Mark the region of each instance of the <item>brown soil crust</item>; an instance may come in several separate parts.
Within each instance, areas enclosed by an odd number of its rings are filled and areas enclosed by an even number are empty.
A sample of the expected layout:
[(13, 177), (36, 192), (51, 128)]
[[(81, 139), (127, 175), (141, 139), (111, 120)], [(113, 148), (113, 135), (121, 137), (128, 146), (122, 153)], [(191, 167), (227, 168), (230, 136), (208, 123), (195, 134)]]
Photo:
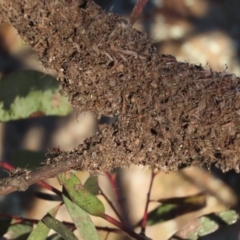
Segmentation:
[(146, 34), (136, 31), (122, 18), (111, 13), (106, 13), (91, 1), (64, 0), (60, 1), (45, 1), (33, 0), (29, 1), (15, 0), (8, 0), (1, 3), (0, 8), (1, 14), (0, 21), (10, 22), (18, 29), (21, 36), (35, 48), (45, 67), (55, 68), (59, 72), (58, 76), (63, 88), (63, 93), (67, 93), (73, 106), (81, 111), (92, 110), (99, 115), (117, 116), (117, 121), (112, 127), (103, 126), (95, 136), (87, 141), (76, 150), (68, 153), (62, 153), (63, 159), (78, 156), (85, 159), (82, 168), (94, 172), (128, 166), (132, 163), (146, 165), (166, 171), (171, 170), (177, 170), (180, 166), (210, 164), (214, 163), (224, 171), (231, 169), (239, 171), (240, 157), (240, 79), (225, 72), (214, 72), (192, 64), (177, 62), (173, 56), (159, 55)]

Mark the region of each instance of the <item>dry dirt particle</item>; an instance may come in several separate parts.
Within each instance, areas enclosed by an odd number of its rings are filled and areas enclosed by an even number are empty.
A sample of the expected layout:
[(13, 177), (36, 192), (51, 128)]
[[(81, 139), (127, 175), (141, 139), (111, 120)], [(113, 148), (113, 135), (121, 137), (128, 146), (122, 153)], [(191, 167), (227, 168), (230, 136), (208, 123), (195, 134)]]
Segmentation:
[(37, 1), (7, 0), (0, 4), (0, 21), (11, 22), (19, 31), (22, 37), (35, 48), (45, 67), (55, 68), (59, 73), (58, 77), (63, 87), (63, 92), (68, 94), (72, 105), (80, 110), (93, 110), (99, 114), (117, 115), (119, 120), (111, 127), (102, 128), (97, 135), (85, 143), (86, 151), (79, 145), (79, 154), (75, 151), (68, 155), (84, 154), (84, 168), (94, 172), (113, 168), (118, 166), (123, 167), (127, 166), (131, 163), (149, 165), (154, 168), (165, 170), (176, 170), (179, 166), (193, 164), (199, 165), (216, 163), (223, 170), (234, 169), (239, 172), (240, 158), (240, 151), (239, 147), (240, 139), (240, 98), (239, 91), (240, 79), (230, 74), (213, 72), (191, 64), (177, 62), (173, 56), (159, 55), (146, 35), (131, 28), (125, 20), (111, 13), (106, 13), (91, 1)]

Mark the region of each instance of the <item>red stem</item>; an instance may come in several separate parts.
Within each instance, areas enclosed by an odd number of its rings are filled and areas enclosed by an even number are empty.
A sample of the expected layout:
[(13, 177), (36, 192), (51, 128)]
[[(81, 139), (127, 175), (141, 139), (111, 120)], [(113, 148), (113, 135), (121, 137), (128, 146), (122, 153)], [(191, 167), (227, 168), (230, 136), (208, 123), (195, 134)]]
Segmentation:
[[(116, 182), (116, 174), (113, 174), (115, 175), (108, 173), (110, 172), (105, 171), (105, 174), (107, 178), (108, 178), (113, 189), (117, 200), (117, 202), (123, 214), (124, 212), (124, 208), (122, 204), (120, 193), (119, 194), (118, 188)], [(123, 217), (119, 214), (117, 214), (117, 215), (122, 223), (124, 223), (124, 221)]]
[(37, 182), (38, 185), (53, 192), (54, 193), (59, 196), (62, 197), (62, 195), (61, 191), (60, 191), (54, 187), (43, 181), (41, 181)]
[(6, 170), (9, 171), (13, 170), (16, 168), (14, 167), (8, 163), (6, 162), (0, 162), (0, 167), (1, 167)]
[(141, 227), (141, 234), (145, 235), (146, 225), (147, 225), (148, 213), (148, 208), (150, 200), (150, 195), (153, 183), (154, 178), (158, 172), (156, 173), (155, 174), (153, 170), (152, 169), (150, 182), (149, 189), (147, 195), (146, 203), (143, 216), (142, 218)]
[(122, 217), (121, 216), (112, 202), (106, 195), (102, 190), (100, 187), (99, 187), (101, 194), (105, 199), (111, 207), (121, 222), (122, 222)]
[[(14, 225), (25, 222), (29, 222), (33, 224), (38, 224), (39, 221), (42, 221), (40, 220), (27, 218), (18, 216), (10, 215), (2, 213), (0, 213), (0, 217), (6, 218), (10, 218), (15, 220), (15, 222), (11, 224), (11, 226)], [(67, 222), (63, 221), (62, 223), (67, 226), (71, 229), (75, 230), (75, 226), (74, 223)]]
[(132, 12), (130, 18), (130, 22), (132, 26), (141, 14), (148, 1), (149, 0), (137, 0), (137, 1)]
[(116, 226), (120, 229), (125, 232), (130, 236), (138, 240), (146, 240), (146, 238), (145, 237), (140, 235), (140, 234), (135, 233), (132, 229), (129, 228), (122, 223), (118, 221), (110, 216), (106, 214), (103, 214), (101, 217), (110, 223)]
[(17, 221), (17, 223), (25, 222), (29, 222), (35, 224), (36, 224), (40, 221), (39, 220), (26, 218), (21, 217), (12, 215), (4, 214), (5, 213), (0, 213), (0, 216), (5, 218), (9, 218), (13, 219)]

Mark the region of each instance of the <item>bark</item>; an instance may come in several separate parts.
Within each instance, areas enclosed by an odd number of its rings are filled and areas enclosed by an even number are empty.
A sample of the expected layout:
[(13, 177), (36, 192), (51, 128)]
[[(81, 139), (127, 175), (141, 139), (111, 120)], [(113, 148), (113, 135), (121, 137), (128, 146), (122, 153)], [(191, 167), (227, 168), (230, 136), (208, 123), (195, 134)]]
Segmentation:
[(226, 72), (216, 72), (192, 64), (177, 62), (174, 57), (160, 54), (145, 34), (137, 31), (124, 19), (112, 13), (106, 13), (91, 1), (60, 0), (56, 1), (37, 1), (7, 0), (0, 4), (0, 21), (10, 22), (18, 29), (21, 36), (34, 47), (45, 67), (57, 69), (58, 78), (63, 88), (63, 94), (67, 94), (72, 105), (80, 111), (91, 110), (99, 115), (117, 116), (117, 120), (111, 127), (103, 126), (93, 138), (87, 140), (84, 146), (80, 145), (78, 149), (68, 153), (62, 152), (58, 157), (59, 162), (69, 159), (79, 159), (82, 170), (87, 170), (93, 173), (98, 173), (103, 170), (111, 170), (117, 167), (127, 167), (131, 164), (143, 164), (166, 171), (175, 170), (183, 166), (194, 165), (205, 165), (210, 166), (214, 164), (224, 171), (234, 169), (239, 173), (240, 157), (240, 79), (234, 75)]

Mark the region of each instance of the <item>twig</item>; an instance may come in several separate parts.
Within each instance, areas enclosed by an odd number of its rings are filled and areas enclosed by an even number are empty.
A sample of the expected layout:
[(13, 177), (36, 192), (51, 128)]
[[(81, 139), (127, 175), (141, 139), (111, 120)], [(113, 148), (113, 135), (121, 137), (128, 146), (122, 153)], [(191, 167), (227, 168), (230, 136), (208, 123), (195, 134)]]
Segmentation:
[(111, 207), (121, 222), (123, 222), (123, 220), (121, 216), (112, 202), (106, 195), (102, 190), (100, 187), (99, 187), (101, 194), (105, 199)]
[(120, 229), (115, 228), (105, 227), (95, 226), (97, 230), (102, 231), (104, 231), (110, 233), (114, 233), (121, 234), (126, 233)]
[[(54, 193), (59, 196), (63, 196), (62, 195), (61, 191), (60, 191), (54, 187), (43, 181), (41, 181), (37, 182), (38, 185), (53, 192)], [(8, 171), (13, 171), (17, 169), (12, 165), (6, 162), (0, 162), (0, 167), (1, 167)]]
[(61, 191), (60, 191), (54, 187), (47, 183), (43, 181), (40, 181), (36, 183), (38, 184), (38, 185), (53, 192), (54, 193), (59, 196), (62, 197), (62, 195)]
[(148, 1), (149, 0), (137, 0), (137, 3), (135, 5), (130, 17), (130, 22), (132, 26), (136, 21), (138, 17), (139, 17), (142, 12)]
[[(10, 218), (16, 220), (10, 225), (14, 225), (25, 222), (24, 223), (28, 222), (33, 224), (37, 224), (41, 219), (40, 220), (36, 219), (32, 219), (18, 216), (5, 214), (4, 213), (0, 213), (0, 217), (6, 218)], [(72, 229), (76, 227), (75, 226), (74, 223), (63, 221), (62, 223)]]
[[(118, 188), (116, 184), (116, 174), (113, 174), (115, 175), (108, 173), (110, 172), (105, 171), (105, 174), (106, 176), (109, 180), (111, 184), (115, 194), (117, 201), (122, 213), (124, 213), (124, 208), (122, 204), (121, 197), (120, 199), (120, 194), (118, 190)], [(120, 217), (119, 218), (122, 223), (124, 223), (124, 220), (120, 214), (119, 215)]]
[(18, 216), (5, 214), (4, 213), (0, 213), (0, 217), (6, 218), (10, 218), (15, 220), (16, 222), (13, 223), (16, 224), (24, 222), (29, 222), (35, 224), (36, 224), (40, 221), (36, 219), (34, 219), (26, 218)]
[(156, 173), (155, 174), (153, 170), (152, 169), (150, 182), (149, 189), (147, 195), (146, 203), (143, 216), (142, 218), (141, 229), (141, 234), (145, 236), (145, 232), (147, 223), (148, 215), (148, 208), (150, 200), (150, 195), (153, 183), (154, 178), (158, 172)]
[[(51, 178), (55, 177), (59, 174), (70, 170), (74, 168), (75, 169), (80, 169), (82, 161), (83, 160), (79, 160), (80, 156), (76, 156), (71, 159), (67, 159), (67, 162), (63, 157), (60, 159), (57, 157), (51, 160), (50, 164), (46, 162), (46, 165), (43, 166), (33, 171), (23, 170), (17, 170), (12, 172), (10, 177), (1, 180), (0, 183), (0, 196), (8, 194), (15, 191), (24, 191), (30, 186), (40, 181)], [(59, 190), (54, 190), (51, 186), (51, 190), (53, 190), (56, 194), (60, 194), (61, 193), (57, 191)], [(46, 184), (44, 184), (45, 186), (46, 188)]]
[(15, 169), (15, 167), (14, 167), (8, 163), (6, 162), (0, 162), (0, 167), (1, 167), (8, 171), (11, 171)]
[(140, 236), (142, 235), (136, 233), (132, 230), (122, 223), (118, 221), (110, 216), (106, 214), (105, 214), (101, 216), (103, 217), (102, 218), (121, 229), (121, 230), (125, 232), (132, 237), (138, 240), (145, 240), (147, 239), (143, 236)]

